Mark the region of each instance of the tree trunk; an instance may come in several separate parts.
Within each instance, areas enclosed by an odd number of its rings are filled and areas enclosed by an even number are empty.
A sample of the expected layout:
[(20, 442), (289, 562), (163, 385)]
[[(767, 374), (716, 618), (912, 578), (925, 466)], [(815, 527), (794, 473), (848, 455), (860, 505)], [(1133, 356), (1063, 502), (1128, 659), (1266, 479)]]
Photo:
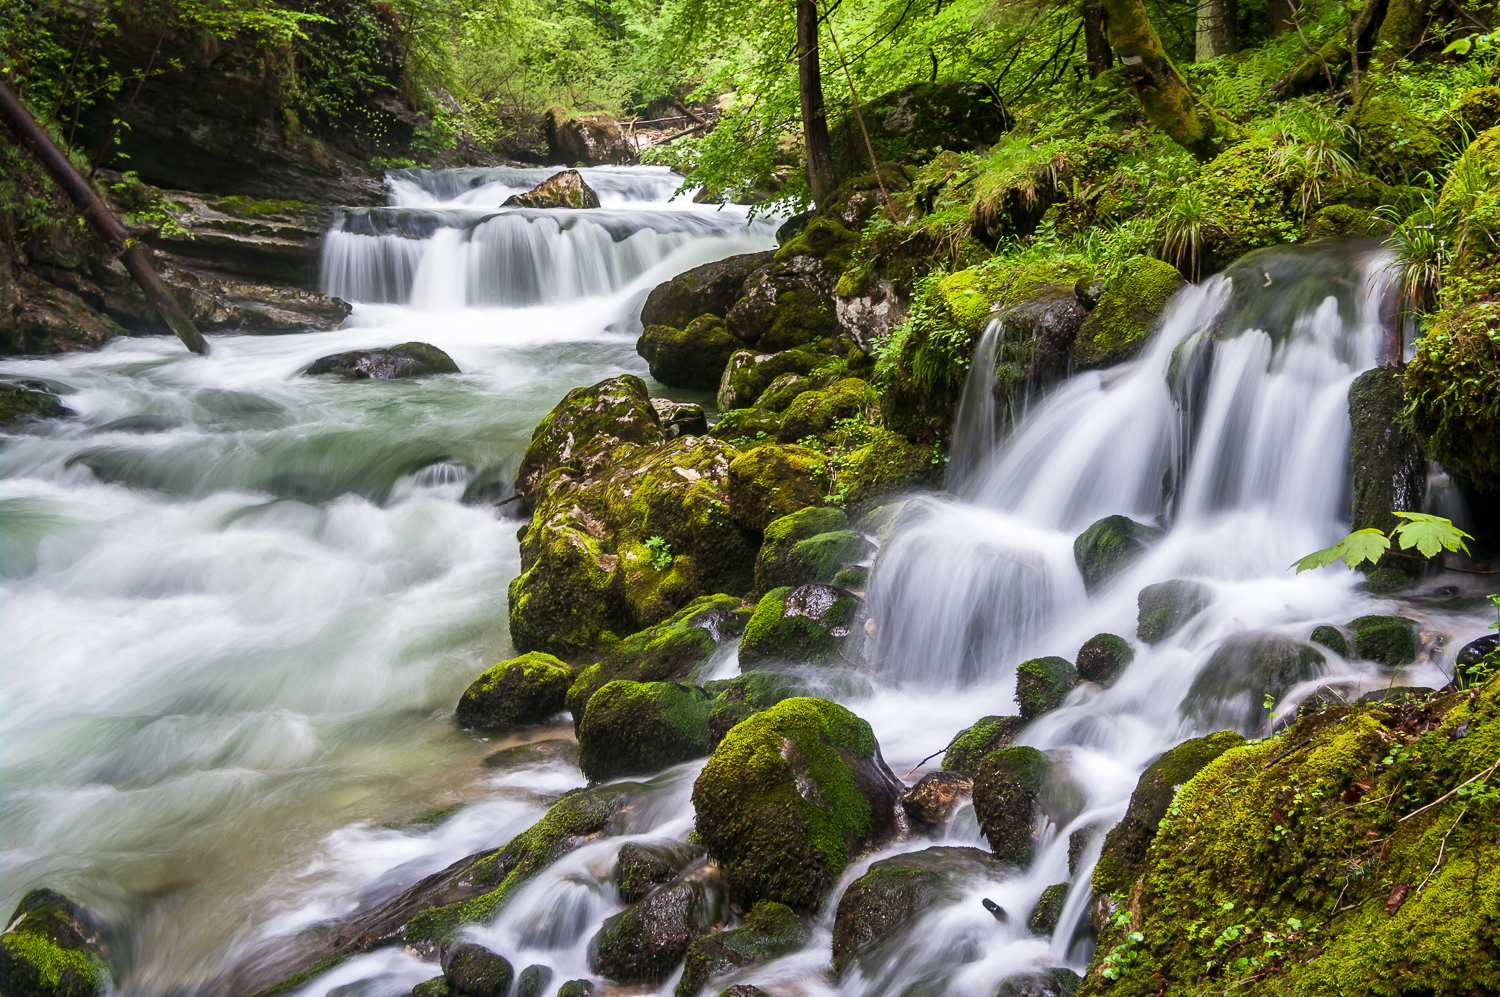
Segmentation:
[(1197, 13), (1195, 43), (1195, 61), (1204, 61), (1233, 52), (1235, 48), (1235, 28), (1236, 12), (1233, 0), (1197, 0)]
[(809, 182), (815, 205), (836, 187), (836, 181), (821, 85), (818, 36), (818, 14), (815, 0), (796, 0), (799, 90)]
[(1272, 37), (1278, 37), (1283, 34), (1295, 30), (1296, 15), (1292, 0), (1269, 0), (1267, 13), (1270, 25), (1270, 32)]
[[(1429, 3), (1425, 0), (1389, 0), (1376, 37), (1371, 65), (1372, 70), (1387, 71), (1400, 60), (1407, 57), (1421, 40), (1429, 17)], [(1376, 0), (1366, 0), (1373, 4)]]
[(1097, 77), (1113, 66), (1114, 56), (1104, 32), (1103, 15), (1101, 0), (1085, 0), (1083, 11), (1085, 46), (1091, 77)]
[(1228, 144), (1242, 138), (1242, 130), (1199, 102), (1164, 51), (1160, 39), (1145, 10), (1143, 0), (1102, 0), (1107, 40), (1123, 66), (1151, 123), (1202, 161), (1209, 161)]

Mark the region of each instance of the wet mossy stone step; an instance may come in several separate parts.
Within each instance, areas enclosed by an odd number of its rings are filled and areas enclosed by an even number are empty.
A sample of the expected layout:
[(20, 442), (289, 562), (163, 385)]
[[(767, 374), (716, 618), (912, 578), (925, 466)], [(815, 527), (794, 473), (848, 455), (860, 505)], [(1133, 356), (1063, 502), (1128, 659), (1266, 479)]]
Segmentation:
[(1078, 678), (1078, 672), (1074, 665), (1061, 657), (1052, 656), (1024, 661), (1017, 666), (1015, 699), (1022, 719), (1029, 721), (1061, 706)]
[(765, 529), (755, 568), (755, 583), (760, 590), (812, 582), (829, 582), (847, 565), (866, 558), (869, 547), (859, 534), (849, 529), (846, 515), (838, 508), (811, 506), (771, 522)]
[(1139, 523), (1125, 516), (1115, 515), (1096, 521), (1075, 539), (1073, 547), (1074, 557), (1088, 591), (1093, 592), (1125, 568), (1165, 535), (1165, 530)]
[(662, 839), (653, 841), (630, 841), (621, 846), (617, 853), (613, 876), (620, 899), (627, 903), (634, 903), (644, 898), (654, 888), (678, 878), (685, 870), (696, 863), (701, 865), (705, 852), (701, 846), (671, 839)]
[(616, 679), (592, 694), (577, 725), (580, 770), (593, 783), (624, 776), (649, 774), (707, 754), (706, 735), (714, 698), (701, 687), (672, 682), (634, 682)]
[(7, 997), (96, 997), (112, 989), (111, 971), (96, 919), (86, 908), (67, 897), (50, 889), (37, 889), (24, 896), (8, 920), (6, 930), (0, 936), (0, 992)]
[(369, 379), (390, 380), (460, 372), (459, 367), (445, 352), (429, 344), (417, 342), (411, 342), (387, 348), (353, 351), (322, 357), (313, 362), (305, 371), (310, 375), (330, 375), (346, 380), (360, 380)]
[(514, 977), (514, 970), (507, 958), (471, 941), (444, 947), (441, 956), (444, 977), (451, 993), (468, 997), (508, 997)]
[(541, 723), (564, 709), (568, 690), (574, 679), (573, 670), (558, 658), (541, 652), (530, 652), (519, 657), (502, 662), (485, 671), (463, 694), (456, 708), (456, 720), (464, 726), (509, 726)]
[(1113, 634), (1101, 633), (1089, 639), (1080, 649), (1076, 658), (1078, 677), (1083, 681), (1095, 683), (1106, 688), (1113, 684), (1121, 672), (1134, 661), (1135, 651), (1126, 640)]
[(762, 901), (755, 904), (746, 915), (741, 926), (699, 937), (689, 945), (684, 961), (683, 975), (674, 991), (674, 997), (697, 997), (712, 978), (794, 952), (805, 946), (813, 933), (790, 908), (778, 903)]

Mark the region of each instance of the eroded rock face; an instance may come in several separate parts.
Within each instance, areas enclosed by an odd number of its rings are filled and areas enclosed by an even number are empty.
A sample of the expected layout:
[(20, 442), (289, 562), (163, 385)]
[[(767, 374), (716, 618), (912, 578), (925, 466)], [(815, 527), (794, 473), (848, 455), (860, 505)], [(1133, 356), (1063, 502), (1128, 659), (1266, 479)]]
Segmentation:
[(1349, 409), (1352, 427), (1350, 454), (1354, 477), (1352, 529), (1372, 528), (1387, 532), (1398, 523), (1394, 511), (1422, 511), (1426, 496), (1428, 465), (1419, 440), (1401, 418), (1405, 405), (1402, 367), (1388, 366), (1368, 370), (1357, 377), (1349, 389)]
[(427, 343), (406, 343), (389, 348), (348, 352), (320, 358), (307, 368), (306, 374), (315, 375), (331, 375), (346, 380), (363, 380), (367, 379), (390, 380), (447, 373), (459, 373), (459, 368), (447, 354)]
[(111, 974), (98, 926), (89, 912), (71, 899), (48, 889), (38, 889), (24, 896), (8, 921), (6, 931), (0, 935), (0, 990), (8, 997), (96, 997), (111, 989)]
[(894, 329), (906, 321), (909, 314), (909, 304), (891, 281), (882, 279), (862, 289), (860, 293), (846, 297), (841, 295), (835, 298), (835, 313), (840, 326), (866, 354), (872, 353), (876, 343), (887, 337)]
[(110, 318), (97, 312), (76, 293), (43, 280), (31, 272), (23, 272), (18, 280), (13, 309), (8, 315), (0, 315), (0, 352), (12, 354), (44, 354), (96, 350), (111, 338), (125, 333), (124, 329)]
[(571, 116), (564, 108), (555, 107), (547, 110), (544, 123), (548, 161), (555, 164), (595, 166), (602, 165), (621, 165), (636, 162), (635, 151), (626, 140), (614, 118), (607, 114)]
[(587, 184), (576, 170), (565, 170), (545, 180), (528, 192), (511, 196), (503, 202), (502, 207), (511, 207), (541, 209), (588, 209), (600, 207), (600, 202), (596, 192)]

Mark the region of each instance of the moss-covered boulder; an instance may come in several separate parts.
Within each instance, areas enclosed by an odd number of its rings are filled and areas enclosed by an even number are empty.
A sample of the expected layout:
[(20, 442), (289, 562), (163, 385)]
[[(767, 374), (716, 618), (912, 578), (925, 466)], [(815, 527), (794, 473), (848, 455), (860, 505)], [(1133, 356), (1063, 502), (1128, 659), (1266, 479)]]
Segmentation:
[(1344, 658), (1350, 657), (1350, 647), (1346, 636), (1340, 628), (1332, 625), (1320, 625), (1313, 630), (1309, 636), (1309, 642), (1323, 647)]
[(517, 473), (516, 491), (535, 501), (541, 482), (549, 473), (565, 466), (583, 472), (586, 460), (596, 451), (608, 450), (625, 443), (654, 444), (664, 440), (659, 418), (652, 406), (645, 382), (632, 375), (623, 375), (570, 391), (536, 427)]
[[(1476, 534), (1492, 544), (1500, 533), (1500, 518), (1488, 511), (1500, 507), (1500, 377), (1500, 318), (1488, 305), (1488, 297), (1481, 301), (1453, 303), (1439, 312), (1417, 344), (1416, 355), (1403, 371), (1410, 422), (1420, 437), (1425, 453), (1442, 464), (1465, 490), (1471, 508), (1476, 514)], [(1482, 281), (1496, 273), (1493, 260), (1487, 260), (1463, 277)], [(1495, 146), (1500, 152), (1500, 129), (1494, 129)], [(1500, 204), (1500, 189), (1490, 195)]]
[(1451, 155), (1448, 138), (1436, 122), (1417, 113), (1403, 97), (1383, 86), (1372, 96), (1363, 96), (1354, 115), (1354, 124), (1360, 135), (1360, 167), (1393, 184), (1410, 184), (1425, 172), (1440, 172), (1444, 163)]
[(875, 976), (883, 967), (885, 950), (913, 928), (920, 917), (937, 906), (957, 901), (974, 882), (1000, 882), (1016, 871), (977, 848), (939, 846), (878, 861), (846, 889), (838, 904), (833, 925), (832, 960), (835, 973), (842, 976), (857, 964), (868, 976)]
[(1000, 984), (993, 997), (1078, 997), (1084, 980), (1071, 970), (1061, 967), (1054, 967), (1040, 972), (1019, 974), (1007, 977)]
[(755, 586), (762, 590), (817, 581), (829, 581), (847, 564), (863, 559), (868, 551), (866, 543), (860, 535), (848, 529), (848, 521), (841, 509), (810, 506), (772, 522), (765, 528), (762, 546), (756, 561)]
[(715, 697), (711, 706), (706, 738), (709, 749), (715, 749), (733, 727), (754, 714), (769, 708), (784, 700), (808, 695), (808, 683), (788, 673), (763, 669), (750, 669), (733, 679), (711, 682), (706, 687)]
[(675, 439), (682, 436), (701, 436), (707, 434), (708, 426), (707, 417), (702, 405), (694, 403), (676, 402), (659, 397), (651, 399), (651, 405), (657, 413), (664, 435), (668, 439)]
[(515, 973), (510, 962), (493, 951), (472, 942), (464, 942), (447, 947), (442, 954), (441, 962), (445, 979), (451, 993), (471, 997), (508, 997)]
[(740, 297), (745, 280), (757, 270), (771, 263), (776, 251), (769, 250), (758, 253), (734, 256), (697, 267), (676, 276), (653, 289), (642, 308), (641, 319), (644, 326), (660, 325), (683, 329), (698, 317), (706, 315), (725, 316)]
[(1078, 672), (1074, 665), (1063, 658), (1053, 656), (1024, 661), (1017, 666), (1015, 699), (1018, 704), (1021, 718), (1028, 721), (1056, 708), (1063, 703), (1078, 677)]
[(558, 988), (556, 997), (594, 997), (598, 989), (592, 981), (585, 979), (566, 981)]
[(539, 652), (531, 652), (496, 665), (486, 671), (465, 691), (457, 706), (456, 717), (459, 723), (468, 726), (502, 726), (540, 723), (564, 709), (566, 693), (573, 680), (573, 670), (558, 658)]
[(1183, 713), (1195, 721), (1199, 729), (1232, 728), (1247, 733), (1261, 728), (1270, 715), (1265, 700), (1277, 701), (1294, 686), (1323, 674), (1326, 660), (1321, 652), (1312, 646), (1279, 634), (1261, 633), (1236, 635), (1223, 642), (1196, 677), (1183, 703)]
[(810, 940), (811, 931), (788, 906), (762, 900), (751, 908), (741, 926), (700, 937), (691, 944), (685, 956), (683, 974), (674, 991), (674, 997), (697, 997), (713, 977), (798, 951)]
[[(762, 352), (771, 353), (836, 342), (841, 332), (832, 300), (832, 290), (846, 262), (827, 262), (807, 255), (808, 232), (804, 231), (777, 252), (777, 263), (758, 271), (745, 281), (743, 294), (726, 315), (726, 327), (731, 334)], [(839, 223), (820, 218), (809, 227), (823, 234)], [(846, 261), (847, 254), (834, 252), (833, 257)]]
[(780, 437), (783, 442), (791, 442), (828, 432), (839, 421), (847, 419), (868, 420), (878, 413), (878, 399), (870, 384), (858, 378), (844, 378), (823, 391), (807, 391), (797, 396), (783, 414)]
[[(866, 132), (881, 161), (924, 163), (944, 150), (978, 151), (997, 143), (1014, 122), (1004, 107), (997, 104), (986, 85), (980, 82), (917, 82), (866, 100), (861, 113), (865, 126), (852, 114), (846, 113), (830, 125), (835, 165), (844, 176), (870, 168), (865, 142)], [(893, 167), (882, 167), (882, 172), (895, 172)]]
[(306, 373), (313, 375), (329, 375), (346, 380), (376, 379), (387, 380), (460, 372), (458, 366), (446, 353), (427, 343), (411, 342), (387, 348), (348, 352), (319, 358), (307, 368)]
[(1027, 929), (1035, 935), (1050, 936), (1056, 928), (1061, 916), (1069, 891), (1069, 883), (1059, 883), (1046, 888), (1043, 892), (1027, 918)]
[(515, 997), (548, 997), (550, 984), (555, 974), (551, 967), (538, 964), (534, 964), (523, 969), (517, 977)]
[(783, 374), (771, 383), (756, 402), (756, 407), (774, 412), (782, 412), (802, 393), (818, 389), (818, 383), (812, 378), (796, 374)]
[(1138, 593), (1138, 621), (1137, 638), (1148, 644), (1158, 644), (1177, 631), (1212, 601), (1214, 593), (1207, 585), (1189, 580), (1176, 579), (1147, 586)]
[[(1184, 217), (1181, 228), (1194, 227), (1198, 241), (1197, 259), (1201, 274), (1219, 270), (1252, 250), (1284, 244), (1295, 238), (1301, 212), (1292, 207), (1291, 181), (1277, 167), (1274, 146), (1267, 140), (1251, 140), (1230, 147), (1201, 168), (1196, 178), (1178, 195)], [(1191, 239), (1192, 230), (1182, 234)]]
[(413, 986), (410, 992), (411, 997), (454, 997), (455, 992), (444, 976), (438, 976), (427, 980)]
[(0, 382), (0, 427), (16, 422), (65, 417), (71, 413), (54, 394), (28, 384)]
[(1134, 660), (1135, 651), (1127, 641), (1113, 634), (1102, 633), (1090, 638), (1079, 650), (1076, 661), (1078, 677), (1084, 681), (1093, 682), (1105, 687), (1111, 686), (1121, 672)]
[(740, 525), (749, 530), (763, 530), (773, 521), (808, 506), (821, 505), (830, 488), (831, 474), (827, 458), (812, 449), (790, 445), (768, 445), (756, 447), (737, 456), (729, 466), (726, 486), (729, 508)]
[(833, 664), (843, 660), (838, 653), (851, 634), (856, 632), (856, 619), (863, 607), (859, 599), (844, 591), (822, 584), (806, 584), (795, 588), (781, 587), (768, 592), (760, 601), (747, 625), (739, 653), (741, 666), (757, 666), (761, 664)]
[(700, 879), (676, 883), (655, 891), (639, 902), (605, 921), (589, 944), (589, 969), (619, 983), (657, 983), (667, 978), (683, 959), (694, 939), (709, 932), (724, 916), (728, 902), (721, 886), (712, 880)]
[(693, 787), (697, 837), (722, 868), (733, 893), (742, 904), (771, 899), (805, 914), (817, 911), (851, 858), (897, 834), (896, 803), (903, 786), (885, 764), (869, 725), (844, 708), (817, 698), (788, 699), (734, 727), (716, 750)]
[(749, 350), (739, 350), (730, 356), (720, 380), (717, 398), (717, 406), (721, 412), (752, 406), (776, 379), (788, 374), (806, 376), (829, 362), (830, 358), (823, 354), (797, 349), (788, 349), (778, 352), (757, 352)]
[(969, 798), (972, 790), (972, 778), (954, 771), (935, 771), (926, 774), (902, 794), (899, 801), (914, 829), (930, 835), (941, 836), (959, 807)]
[(942, 770), (955, 772), (973, 778), (984, 758), (996, 750), (1009, 746), (1014, 739), (1026, 726), (1026, 721), (1016, 716), (986, 716), (955, 736), (946, 749), (941, 766)]
[(744, 344), (725, 330), (723, 320), (715, 315), (704, 315), (693, 319), (683, 328), (660, 325), (647, 325), (637, 343), (636, 350), (648, 363), (652, 377), (663, 384), (676, 387), (710, 390), (718, 388), (730, 357)]
[(1034, 850), (1036, 817), (1052, 766), (1052, 760), (1035, 748), (1022, 746), (999, 749), (986, 756), (975, 775), (972, 792), (976, 818), (995, 855), (1001, 860), (1023, 866), (1029, 865)]
[(1093, 872), (1092, 883), (1095, 893), (1102, 896), (1125, 892), (1144, 870), (1147, 851), (1178, 790), (1209, 763), (1231, 749), (1245, 743), (1241, 736), (1231, 731), (1221, 732), (1185, 741), (1164, 753), (1149, 765), (1138, 781), (1124, 818), (1107, 834), (1100, 859)]
[(866, 509), (895, 495), (940, 483), (946, 469), (946, 459), (940, 448), (927, 444), (915, 444), (899, 433), (873, 427), (866, 432), (871, 440), (837, 459), (836, 488), (851, 509)]
[(671, 682), (633, 682), (618, 679), (605, 685), (590, 697), (577, 726), (581, 770), (593, 783), (627, 775), (648, 774), (707, 754), (706, 731), (713, 698), (700, 687)]
[(656, 841), (631, 841), (621, 846), (618, 852), (613, 876), (620, 899), (627, 903), (635, 903), (642, 899), (655, 887), (672, 881), (691, 865), (703, 859), (704, 851), (701, 847), (690, 843), (667, 839)]
[(1418, 622), (1407, 617), (1371, 615), (1355, 619), (1347, 625), (1354, 638), (1354, 648), (1360, 658), (1394, 668), (1416, 661), (1418, 648), (1417, 638), (1420, 627)]
[(1086, 589), (1094, 591), (1130, 564), (1163, 536), (1165, 530), (1139, 523), (1124, 516), (1115, 515), (1096, 521), (1075, 539), (1073, 546), (1075, 561), (1083, 577)]
[(709, 434), (745, 450), (767, 443), (774, 443), (779, 437), (781, 418), (778, 413), (757, 407), (750, 407), (721, 412), (719, 420), (709, 429)]
[(1131, 259), (1108, 285), (1079, 330), (1074, 344), (1073, 363), (1076, 370), (1103, 369), (1132, 359), (1139, 353), (1155, 330), (1171, 300), (1188, 283), (1175, 267), (1154, 258), (1141, 256)]
[(26, 893), (7, 922), (5, 931), (0, 936), (0, 990), (8, 997), (95, 997), (111, 990), (111, 973), (96, 921), (85, 908), (64, 896), (46, 888)]

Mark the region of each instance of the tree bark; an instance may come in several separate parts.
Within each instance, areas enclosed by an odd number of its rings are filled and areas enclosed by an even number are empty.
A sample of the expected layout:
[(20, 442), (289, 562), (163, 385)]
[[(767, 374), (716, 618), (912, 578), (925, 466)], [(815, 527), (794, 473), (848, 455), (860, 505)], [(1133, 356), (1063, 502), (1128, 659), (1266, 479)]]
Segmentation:
[(833, 167), (832, 154), (821, 85), (818, 36), (818, 13), (815, 0), (796, 0), (799, 90), (809, 182), (815, 205), (834, 189), (837, 183)]
[(1291, 0), (1269, 0), (1267, 10), (1270, 27), (1270, 33), (1272, 37), (1277, 37), (1295, 29), (1296, 11)]
[(1200, 103), (1163, 49), (1158, 35), (1147, 14), (1142, 0), (1102, 0), (1107, 40), (1123, 66), (1151, 123), (1201, 161), (1209, 161), (1229, 144), (1242, 138), (1242, 130)]
[(1195, 61), (1204, 61), (1233, 52), (1235, 48), (1235, 32), (1236, 10), (1233, 0), (1197, 0), (1197, 16), (1195, 42)]
[(1095, 78), (1113, 66), (1114, 54), (1105, 35), (1101, 0), (1085, 0), (1083, 11), (1085, 46), (1091, 77)]

